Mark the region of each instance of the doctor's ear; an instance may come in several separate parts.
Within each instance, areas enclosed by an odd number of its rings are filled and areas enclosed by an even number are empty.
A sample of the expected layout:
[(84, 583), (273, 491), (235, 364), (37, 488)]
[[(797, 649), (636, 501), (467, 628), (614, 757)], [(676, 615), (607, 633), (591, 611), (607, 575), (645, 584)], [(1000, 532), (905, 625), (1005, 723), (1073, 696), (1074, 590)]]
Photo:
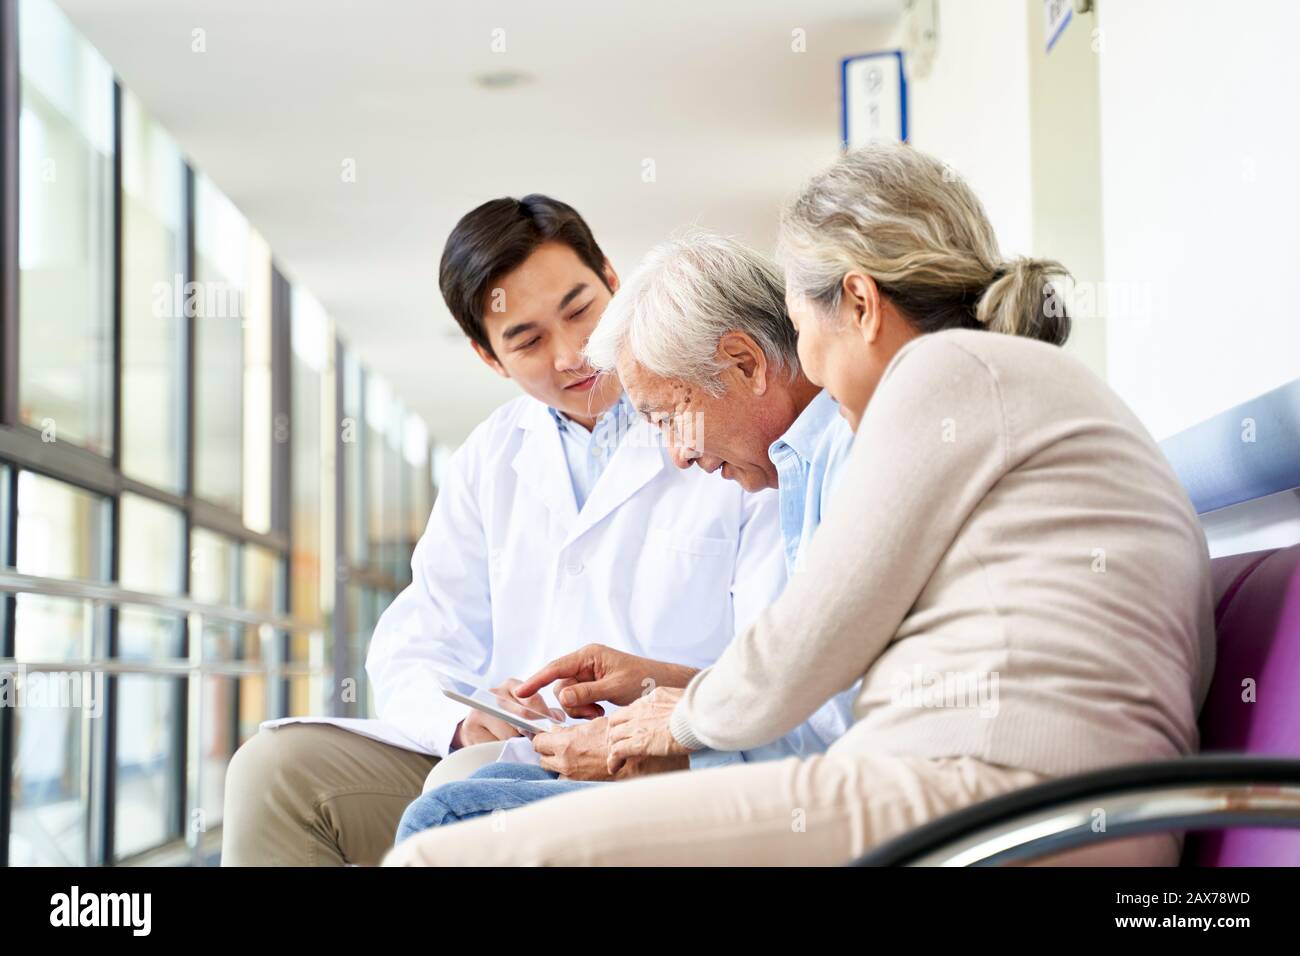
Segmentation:
[(617, 292), (620, 283), (616, 273), (608, 259), (605, 259), (603, 265), (602, 276), (606, 285), (611, 293)]
[(491, 351), (486, 348), (479, 343), (471, 340), (471, 344), (475, 352), (481, 360), (500, 376), (509, 379), (510, 375)]

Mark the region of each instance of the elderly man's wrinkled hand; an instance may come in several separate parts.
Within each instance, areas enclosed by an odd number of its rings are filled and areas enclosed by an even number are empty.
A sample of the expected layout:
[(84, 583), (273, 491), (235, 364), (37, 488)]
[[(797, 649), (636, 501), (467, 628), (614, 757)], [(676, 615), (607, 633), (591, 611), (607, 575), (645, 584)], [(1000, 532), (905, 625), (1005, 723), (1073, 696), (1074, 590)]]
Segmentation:
[(535, 735), (533, 739), (534, 750), (541, 756), (540, 764), (542, 768), (572, 780), (610, 780), (614, 776), (608, 769), (607, 718), (599, 718), (581, 724)]

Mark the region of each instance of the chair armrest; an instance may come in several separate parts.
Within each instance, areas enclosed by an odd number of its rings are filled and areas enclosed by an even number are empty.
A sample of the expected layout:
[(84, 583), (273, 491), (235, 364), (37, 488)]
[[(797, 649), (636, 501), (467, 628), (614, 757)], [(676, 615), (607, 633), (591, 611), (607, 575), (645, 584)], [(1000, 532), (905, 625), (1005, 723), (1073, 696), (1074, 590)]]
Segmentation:
[[(1205, 754), (1154, 763), (1131, 764), (1050, 781), (1003, 795), (941, 817), (877, 847), (853, 862), (853, 866), (948, 865), (952, 866), (993, 865), (1025, 861), (1090, 844), (1148, 833), (1225, 828), (1239, 826), (1300, 828), (1300, 759), (1232, 754)], [(1104, 810), (1104, 830), (1094, 830), (1098, 810)]]

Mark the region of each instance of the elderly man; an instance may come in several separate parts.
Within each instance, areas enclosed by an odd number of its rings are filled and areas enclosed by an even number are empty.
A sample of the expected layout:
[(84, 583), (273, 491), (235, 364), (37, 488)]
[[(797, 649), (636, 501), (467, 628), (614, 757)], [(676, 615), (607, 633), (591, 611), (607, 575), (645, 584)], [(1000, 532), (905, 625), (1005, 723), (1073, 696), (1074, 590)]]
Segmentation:
[[(593, 368), (616, 371), (635, 410), (662, 431), (679, 468), (697, 467), (741, 484), (748, 492), (777, 488), (785, 560), (791, 573), (797, 573), (804, 548), (821, 519), (836, 469), (847, 453), (853, 436), (833, 400), (802, 375), (779, 272), (770, 262), (735, 242), (705, 233), (658, 246), (611, 300), (585, 351)], [(522, 698), (560, 680), (559, 702), (574, 716), (599, 717), (601, 701), (623, 706), (656, 686), (683, 687), (696, 672), (595, 644), (551, 662), (514, 690)], [(582, 787), (604, 785), (590, 780), (561, 779), (539, 766), (493, 763), (478, 770), (467, 779), (445, 783), (416, 800), (404, 814), (398, 833), (399, 842), (423, 830), (514, 807)], [(786, 737), (751, 751), (728, 753), (700, 751), (690, 756), (690, 769), (821, 753), (849, 726), (852, 688), (832, 700)], [(587, 777), (589, 767), (607, 770), (609, 754), (592, 736), (566, 730), (536, 736), (535, 748), (551, 756), (546, 765)], [(417, 851), (407, 846), (394, 852), (396, 862)]]

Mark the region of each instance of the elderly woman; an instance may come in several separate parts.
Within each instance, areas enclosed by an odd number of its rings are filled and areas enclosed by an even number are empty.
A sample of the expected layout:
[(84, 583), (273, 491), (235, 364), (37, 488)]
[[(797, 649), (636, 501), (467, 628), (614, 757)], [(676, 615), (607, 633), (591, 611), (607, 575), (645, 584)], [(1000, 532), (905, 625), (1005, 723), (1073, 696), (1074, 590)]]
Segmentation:
[[(498, 815), (421, 833), (391, 851), (390, 864), (839, 864), (938, 815), (1045, 779), (1120, 763), (1173, 757), (1195, 751), (1197, 713), (1212, 671), (1213, 640), (1207, 552), (1201, 528), (1179, 483), (1142, 425), (1106, 386), (1057, 347), (1069, 322), (1047, 282), (1059, 266), (1028, 260), (1003, 261), (979, 200), (938, 162), (903, 145), (851, 152), (809, 184), (783, 215), (780, 247), (804, 371), (837, 399), (857, 438), (805, 563), (778, 601), (683, 689), (658, 689), (644, 698), (636, 669), (599, 675), (611, 701), (630, 705), (610, 717), (611, 769), (627, 758), (746, 748), (780, 737), (831, 697), (859, 682), (852, 726), (824, 755), (657, 776), (571, 793)], [(1172, 863), (1176, 842), (1149, 841), (1143, 863)], [(692, 389), (676, 395), (676, 412), (692, 415)], [(626, 341), (613, 358), (628, 362)]]

